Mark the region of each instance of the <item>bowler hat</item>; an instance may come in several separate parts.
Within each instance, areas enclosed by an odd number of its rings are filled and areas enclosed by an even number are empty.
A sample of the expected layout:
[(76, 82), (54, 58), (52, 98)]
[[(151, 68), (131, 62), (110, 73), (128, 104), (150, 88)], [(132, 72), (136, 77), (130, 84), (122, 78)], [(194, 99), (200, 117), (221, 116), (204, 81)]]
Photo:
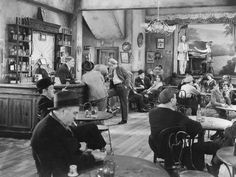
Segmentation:
[(91, 71), (94, 67), (94, 63), (89, 61), (86, 61), (82, 63), (82, 69), (86, 71)]
[(65, 107), (78, 106), (79, 106), (79, 99), (76, 93), (77, 92), (65, 90), (64, 91), (60, 91), (55, 94), (54, 99), (54, 106), (53, 108), (49, 108), (49, 110), (53, 110)]
[(41, 79), (36, 83), (37, 90), (39, 91), (39, 92), (43, 90), (44, 89), (48, 88), (49, 86), (54, 84), (54, 81), (53, 83), (49, 77)]
[(183, 81), (185, 83), (189, 83), (193, 81), (194, 80), (192, 76), (190, 75), (186, 77)]

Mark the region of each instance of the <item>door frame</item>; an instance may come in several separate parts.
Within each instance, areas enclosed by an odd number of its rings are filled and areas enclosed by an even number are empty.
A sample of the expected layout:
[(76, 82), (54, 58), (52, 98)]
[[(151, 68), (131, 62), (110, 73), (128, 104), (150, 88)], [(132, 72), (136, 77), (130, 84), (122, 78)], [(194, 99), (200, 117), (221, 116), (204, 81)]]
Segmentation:
[(119, 47), (95, 47), (96, 52), (95, 53), (96, 64), (99, 64), (98, 51), (101, 50), (115, 50), (117, 54), (118, 59), (117, 57), (117, 59), (118, 63), (120, 59), (119, 52)]

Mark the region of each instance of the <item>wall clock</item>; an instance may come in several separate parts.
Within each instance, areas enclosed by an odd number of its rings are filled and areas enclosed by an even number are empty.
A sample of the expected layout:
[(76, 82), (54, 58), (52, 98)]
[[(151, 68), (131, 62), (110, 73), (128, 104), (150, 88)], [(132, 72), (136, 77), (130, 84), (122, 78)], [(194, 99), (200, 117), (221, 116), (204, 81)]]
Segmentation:
[(128, 42), (124, 42), (122, 45), (122, 49), (124, 52), (128, 52), (131, 48), (131, 44)]

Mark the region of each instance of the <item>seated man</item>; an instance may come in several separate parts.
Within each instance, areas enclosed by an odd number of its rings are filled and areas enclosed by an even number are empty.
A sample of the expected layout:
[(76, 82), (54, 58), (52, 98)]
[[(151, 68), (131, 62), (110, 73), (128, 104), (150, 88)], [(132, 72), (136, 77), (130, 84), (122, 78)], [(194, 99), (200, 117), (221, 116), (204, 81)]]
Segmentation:
[(190, 76), (187, 76), (183, 81), (185, 84), (181, 86), (179, 94), (180, 99), (181, 98), (185, 98), (186, 100), (186, 106), (190, 107), (192, 110), (192, 115), (196, 115), (197, 110), (198, 106), (198, 97), (196, 97), (200, 95), (200, 90), (199, 90), (194, 86), (193, 82), (193, 78), (190, 74)]
[(67, 176), (70, 164), (74, 164), (78, 166), (78, 171), (92, 166), (98, 158), (96, 154), (84, 152), (80, 150), (80, 142), (86, 142), (89, 149), (104, 149), (106, 144), (98, 129), (96, 125), (92, 124), (87, 124), (80, 126), (71, 126), (78, 112), (78, 107), (79, 103), (75, 93), (71, 91), (62, 91), (55, 94), (54, 101), (54, 106), (51, 111), (43, 120), (38, 123), (33, 132), (31, 140), (31, 144), (33, 152), (33, 156), (35, 160), (37, 169), (40, 177), (46, 177), (57, 176), (55, 177)]
[[(154, 109), (149, 112), (149, 119), (151, 131), (151, 136), (153, 140), (157, 139), (158, 136), (161, 131), (167, 128), (176, 126), (180, 126), (185, 128), (187, 133), (192, 137), (195, 137), (197, 134), (202, 133), (202, 128), (199, 122), (194, 121), (179, 112), (175, 111), (176, 103), (176, 93), (175, 89), (171, 88), (167, 88), (160, 93), (159, 97), (159, 101), (160, 103), (157, 108)], [(203, 170), (205, 165), (204, 162), (204, 154), (211, 154), (215, 155), (216, 152), (218, 148), (218, 146), (213, 143), (208, 142), (202, 143), (204, 142), (198, 142), (200, 143), (195, 143), (192, 148), (192, 157), (193, 163), (198, 170)], [(192, 168), (188, 165), (190, 165), (189, 161), (187, 161), (189, 154), (183, 154), (184, 158), (183, 159), (183, 164), (187, 166), (187, 168)], [(150, 146), (153, 150), (158, 149), (158, 146), (163, 142), (154, 142), (152, 143), (156, 145), (154, 148), (150, 142)]]
[(149, 78), (145, 76), (144, 72), (143, 70), (139, 70), (138, 72), (138, 76), (139, 77), (135, 78), (135, 85), (134, 83), (137, 92), (140, 93), (144, 91), (145, 90), (149, 89), (151, 85), (151, 82)]
[(148, 112), (148, 111), (145, 107), (144, 101), (143, 99), (143, 95), (140, 94), (136, 92), (137, 91), (133, 88), (131, 88), (129, 94), (129, 102), (133, 102), (136, 103), (138, 111), (139, 112)]

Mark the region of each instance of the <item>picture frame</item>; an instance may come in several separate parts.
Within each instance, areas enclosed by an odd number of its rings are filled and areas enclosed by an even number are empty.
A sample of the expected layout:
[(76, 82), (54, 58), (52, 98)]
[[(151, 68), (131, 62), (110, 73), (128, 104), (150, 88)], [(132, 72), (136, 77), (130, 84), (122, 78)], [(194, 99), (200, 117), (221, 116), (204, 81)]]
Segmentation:
[(153, 51), (147, 51), (146, 56), (146, 63), (150, 63), (150, 64), (154, 63), (155, 56), (155, 52)]
[(159, 49), (164, 49), (165, 47), (165, 39), (163, 38), (157, 38), (156, 43), (156, 48)]
[(121, 62), (124, 63), (129, 63), (129, 53), (127, 52), (120, 52)]

